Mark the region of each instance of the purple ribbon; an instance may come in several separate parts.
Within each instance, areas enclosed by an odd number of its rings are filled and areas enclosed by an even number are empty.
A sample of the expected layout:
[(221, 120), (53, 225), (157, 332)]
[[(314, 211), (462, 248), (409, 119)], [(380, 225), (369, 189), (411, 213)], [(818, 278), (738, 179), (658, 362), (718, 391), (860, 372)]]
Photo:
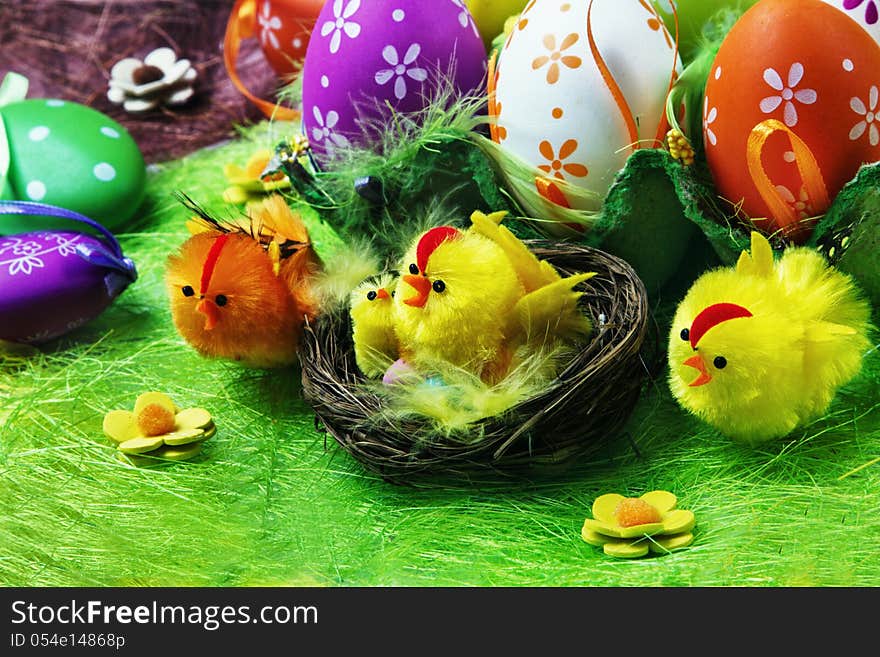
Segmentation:
[(139, 277), (133, 260), (124, 256), (121, 246), (115, 236), (102, 224), (74, 211), (52, 205), (27, 201), (0, 201), (0, 214), (25, 215), (36, 215), (67, 219), (85, 224), (100, 233), (105, 242), (95, 245), (77, 244), (76, 254), (94, 266), (110, 270), (104, 278), (105, 287), (110, 298), (115, 298)]

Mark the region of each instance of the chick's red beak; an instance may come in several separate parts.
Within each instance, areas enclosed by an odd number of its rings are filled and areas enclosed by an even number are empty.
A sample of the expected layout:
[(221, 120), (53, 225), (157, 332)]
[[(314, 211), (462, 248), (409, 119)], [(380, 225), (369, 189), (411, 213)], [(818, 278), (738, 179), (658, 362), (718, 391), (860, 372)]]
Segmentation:
[(402, 279), (416, 291), (416, 295), (404, 299), (404, 303), (411, 306), (421, 308), (426, 304), (431, 287), (431, 282), (427, 277), (414, 275), (405, 275)]
[(204, 328), (207, 331), (213, 330), (220, 318), (220, 311), (218, 306), (212, 301), (208, 299), (203, 299), (196, 305), (196, 311), (205, 315), (206, 317)]
[(684, 365), (694, 368), (699, 371), (699, 376), (694, 381), (689, 384), (689, 387), (696, 387), (701, 386), (711, 381), (712, 377), (709, 373), (703, 360), (699, 354), (695, 354), (683, 362)]
[(383, 288), (379, 288), (377, 291), (377, 299), (383, 300), (386, 299), (390, 298), (390, 296), (388, 292)]

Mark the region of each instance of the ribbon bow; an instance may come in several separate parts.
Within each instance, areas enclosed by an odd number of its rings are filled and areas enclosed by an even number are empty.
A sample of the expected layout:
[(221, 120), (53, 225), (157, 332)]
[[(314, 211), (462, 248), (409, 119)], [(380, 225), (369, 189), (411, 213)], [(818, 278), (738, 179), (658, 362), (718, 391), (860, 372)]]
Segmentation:
[(109, 230), (99, 223), (71, 210), (47, 204), (25, 201), (0, 201), (0, 214), (27, 215), (37, 215), (67, 219), (83, 223), (100, 233), (105, 242), (96, 245), (76, 244), (76, 254), (94, 266), (109, 270), (104, 279), (106, 291), (111, 298), (116, 298), (132, 283), (136, 281), (138, 277), (136, 266), (132, 260), (124, 256), (119, 242)]

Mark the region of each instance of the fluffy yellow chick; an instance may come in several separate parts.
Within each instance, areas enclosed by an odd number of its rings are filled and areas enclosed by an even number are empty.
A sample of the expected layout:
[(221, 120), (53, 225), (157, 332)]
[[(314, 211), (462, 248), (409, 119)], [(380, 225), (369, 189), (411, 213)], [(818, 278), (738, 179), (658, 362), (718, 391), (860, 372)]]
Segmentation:
[(398, 358), (398, 344), (393, 325), (393, 307), (392, 303), (397, 276), (392, 273), (384, 273), (366, 280), (353, 290), (350, 297), (350, 310), (356, 363), (364, 375), (371, 378), (381, 377), (392, 363)]
[(467, 232), (448, 226), (433, 228), (418, 237), (404, 256), (402, 270), (406, 272), (398, 281), (395, 299), (395, 328), (402, 358), (412, 365), (443, 361), (462, 368), (488, 381), (500, 381), (511, 367), (517, 349), (525, 344), (544, 345), (559, 339), (589, 334), (590, 321), (576, 307), (581, 293), (571, 289), (595, 274), (588, 273), (562, 278), (551, 265), (536, 258), (515, 236), (498, 224), (505, 213), (488, 215), (476, 212), (471, 217), (473, 225)]
[(830, 266), (818, 252), (804, 247), (789, 247), (776, 262), (768, 241), (757, 232), (751, 233), (751, 254), (743, 251), (736, 266), (719, 268), (705, 273), (695, 282), (677, 309), (669, 338), (669, 381), (672, 392), (681, 405), (731, 438), (751, 445), (787, 435), (796, 428), (824, 414), (838, 389), (857, 375), (869, 343), (870, 308), (849, 277)]

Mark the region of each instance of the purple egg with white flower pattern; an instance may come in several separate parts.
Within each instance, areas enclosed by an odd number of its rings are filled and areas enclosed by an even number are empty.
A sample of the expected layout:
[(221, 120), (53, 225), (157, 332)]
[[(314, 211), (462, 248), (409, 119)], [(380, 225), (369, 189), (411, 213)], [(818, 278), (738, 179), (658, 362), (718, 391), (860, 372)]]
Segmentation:
[(45, 231), (0, 237), (0, 339), (15, 342), (38, 344), (63, 335), (97, 317), (136, 277), (134, 265), (98, 238), (83, 233), (63, 231)]
[(438, 89), (454, 89), (457, 94), (478, 93), (484, 84), (487, 60), (485, 47), (464, 0), (372, 0), (331, 0), (324, 5), (311, 35), (303, 65), (302, 86), (303, 129), (319, 162), (327, 161), (334, 150), (352, 145), (366, 147), (375, 141), (382, 126), (387, 124), (392, 110), (399, 113), (417, 112), (435, 99)]

